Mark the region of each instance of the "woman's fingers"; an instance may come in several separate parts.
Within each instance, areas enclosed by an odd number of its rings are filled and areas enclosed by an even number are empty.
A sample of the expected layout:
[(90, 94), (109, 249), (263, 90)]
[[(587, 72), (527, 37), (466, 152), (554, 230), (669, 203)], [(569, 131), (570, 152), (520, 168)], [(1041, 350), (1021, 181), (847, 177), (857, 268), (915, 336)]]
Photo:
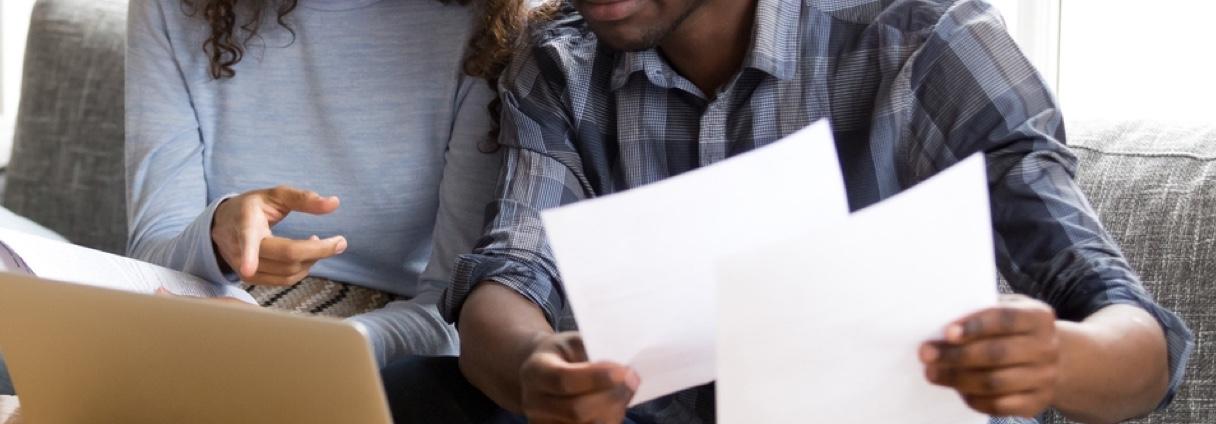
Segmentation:
[[(211, 234), (219, 257), (244, 280), (250, 282), (274, 280), (268, 276), (258, 274), (274, 273), (295, 275), (284, 270), (271, 271), (262, 267), (260, 263), (263, 259), (272, 259), (281, 262), (308, 263), (342, 253), (347, 247), (346, 240), (339, 236), (328, 239), (292, 240), (273, 237), (270, 228), (293, 210), (316, 214), (331, 213), (339, 207), (341, 201), (335, 196), (323, 197), (314, 192), (285, 186), (247, 192), (223, 201), (218, 206), (213, 217)], [(272, 252), (262, 252), (269, 247)]]
[(300, 262), (286, 262), (263, 257), (260, 260), (258, 274), (262, 273), (271, 275), (288, 276), (294, 275), (303, 272), (307, 272), (315, 263), (314, 261)]
[(260, 257), (281, 262), (294, 262), (298, 263), (313, 262), (343, 253), (347, 247), (347, 242), (343, 236), (336, 236), (325, 239), (316, 239), (296, 240), (271, 236), (261, 240)]
[(247, 283), (256, 285), (287, 286), (293, 285), (301, 281), (308, 276), (308, 269), (291, 275), (279, 275), (263, 273), (258, 273), (251, 277), (244, 280)]
[(244, 281), (251, 284), (281, 286), (294, 284), (307, 277), (310, 269), (317, 261), (340, 254), (346, 250), (347, 243), (344, 237), (337, 236), (326, 239), (321, 239), (315, 236), (305, 240), (296, 240), (272, 236), (262, 239), (259, 251), (259, 265), (254, 275), (242, 277)]

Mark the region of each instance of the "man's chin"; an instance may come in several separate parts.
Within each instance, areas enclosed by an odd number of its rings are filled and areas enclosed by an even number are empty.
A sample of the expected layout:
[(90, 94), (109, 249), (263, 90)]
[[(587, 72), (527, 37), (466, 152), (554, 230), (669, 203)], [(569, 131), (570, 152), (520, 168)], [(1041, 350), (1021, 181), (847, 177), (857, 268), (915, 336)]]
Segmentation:
[(662, 37), (654, 31), (640, 31), (628, 28), (623, 28), (613, 24), (600, 24), (589, 22), (589, 25), (595, 34), (597, 41), (615, 50), (631, 52), (642, 51), (652, 49), (657, 46)]

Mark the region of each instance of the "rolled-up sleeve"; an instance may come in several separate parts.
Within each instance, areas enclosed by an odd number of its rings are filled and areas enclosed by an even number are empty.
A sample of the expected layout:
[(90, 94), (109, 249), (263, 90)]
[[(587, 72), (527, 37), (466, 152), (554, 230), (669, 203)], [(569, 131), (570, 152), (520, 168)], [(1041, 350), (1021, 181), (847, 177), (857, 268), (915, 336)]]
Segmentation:
[(914, 101), (909, 136), (915, 140), (913, 179), (920, 179), (978, 151), (987, 156), (998, 266), (1014, 290), (1052, 304), (1061, 320), (1080, 321), (1099, 310), (1117, 303), (1141, 307), (1154, 317), (1164, 330), (1169, 354), (1170, 388), (1160, 407), (1167, 406), (1179, 387), (1194, 340), (1190, 330), (1176, 314), (1158, 305), (1147, 292), (1074, 180), (1077, 159), (1066, 146), (1063, 117), (1047, 85), (1013, 43), (994, 8), (983, 1), (962, 1), (948, 10), (911, 67), (910, 94)]
[(560, 322), (565, 301), (557, 269), (544, 230), (540, 215), (542, 210), (578, 201), (591, 196), (592, 191), (580, 172), (581, 166), (572, 146), (570, 127), (556, 82), (563, 79), (551, 75), (541, 78), (542, 71), (560, 72), (555, 63), (536, 61), (532, 55), (526, 55), (517, 62), (507, 84), (499, 91), (502, 104), (500, 142), (503, 158), (496, 199), (489, 205), (485, 230), (474, 251), (459, 258), (453, 271), (452, 285), (446, 290), (439, 304), (446, 320), (456, 323), (466, 298), (478, 284), (489, 281), (508, 287), (538, 305), (554, 329), (568, 326)]

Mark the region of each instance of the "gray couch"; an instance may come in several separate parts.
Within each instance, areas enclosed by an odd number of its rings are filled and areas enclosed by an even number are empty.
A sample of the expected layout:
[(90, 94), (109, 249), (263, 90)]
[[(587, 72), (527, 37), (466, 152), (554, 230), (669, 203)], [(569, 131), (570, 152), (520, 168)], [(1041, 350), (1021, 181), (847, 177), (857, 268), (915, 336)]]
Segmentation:
[(24, 75), (11, 162), (7, 169), (3, 203), (5, 207), (57, 231), (76, 243), (116, 253), (125, 251), (126, 235), (123, 142), (124, 114), (123, 91), (126, 0), (53, 0), (36, 2), (26, 50)]
[[(41, 0), (35, 9), (26, 61), (24, 92), (3, 205), (59, 232), (76, 243), (115, 252), (123, 251), (125, 232), (122, 146), (123, 140), (123, 56), (125, 8), (124, 0)], [(1069, 139), (1081, 161), (1078, 179), (1151, 292), (1167, 307), (1180, 313), (1193, 329), (1198, 343), (1189, 365), (1185, 386), (1167, 411), (1155, 413), (1140, 423), (1193, 423), (1216, 422), (1216, 291), (1216, 125), (1188, 127), (1146, 123), (1071, 123)]]

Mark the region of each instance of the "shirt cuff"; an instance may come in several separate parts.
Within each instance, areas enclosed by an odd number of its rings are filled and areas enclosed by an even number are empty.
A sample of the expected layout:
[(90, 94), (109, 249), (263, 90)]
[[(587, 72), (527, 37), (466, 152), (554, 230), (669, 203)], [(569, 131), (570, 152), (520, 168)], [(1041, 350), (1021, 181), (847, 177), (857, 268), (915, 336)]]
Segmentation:
[(526, 261), (507, 256), (489, 253), (463, 255), (458, 258), (453, 274), (452, 285), (443, 293), (439, 306), (445, 320), (452, 323), (457, 323), (464, 302), (475, 287), (482, 282), (489, 281), (500, 284), (509, 288), (535, 303), (542, 311), (546, 319), (553, 328), (561, 328), (560, 313), (564, 306), (564, 295), (553, 277), (531, 265)]
[(182, 271), (199, 277), (210, 282), (220, 284), (232, 284), (240, 282), (239, 277), (235, 272), (222, 272), (211, 235), (211, 231), (214, 215), (220, 203), (238, 194), (228, 194), (213, 201), (183, 232), (181, 236), (183, 241), (189, 244), (189, 252), (183, 265)]

